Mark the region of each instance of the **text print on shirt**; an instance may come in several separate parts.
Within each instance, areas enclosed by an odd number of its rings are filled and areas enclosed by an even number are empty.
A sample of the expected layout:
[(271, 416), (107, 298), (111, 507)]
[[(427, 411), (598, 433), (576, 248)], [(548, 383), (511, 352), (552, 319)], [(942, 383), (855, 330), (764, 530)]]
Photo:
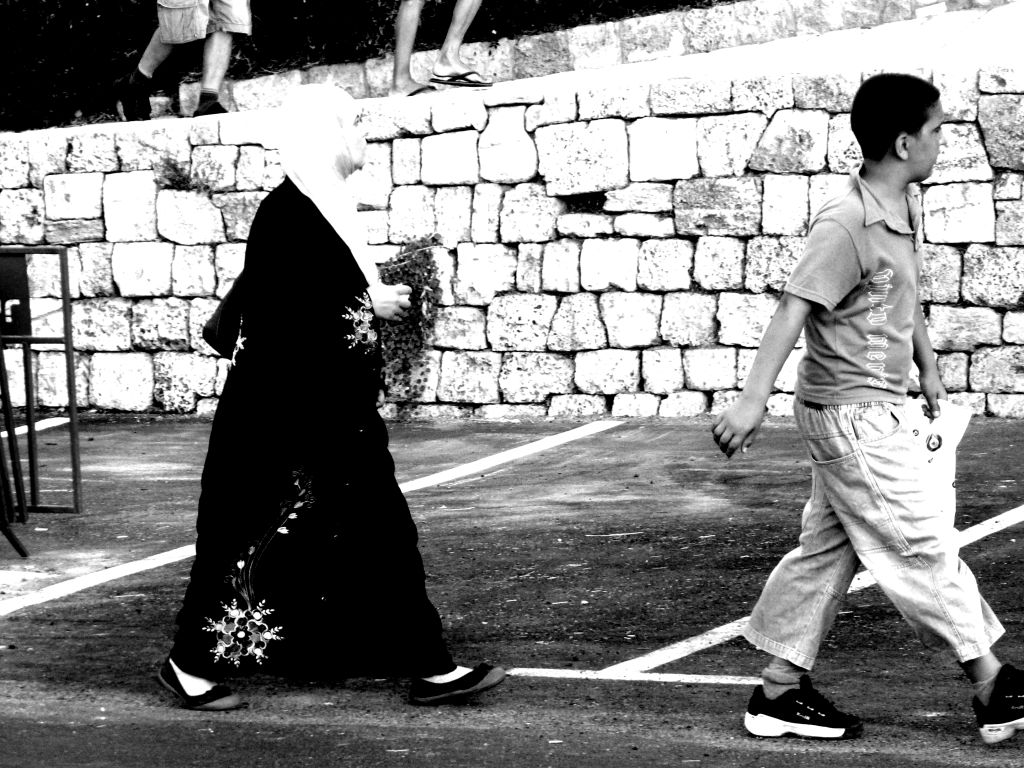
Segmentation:
[[(892, 277), (894, 273), (892, 269), (885, 269), (878, 272), (872, 277), (868, 286), (868, 305), (867, 318), (868, 324), (881, 330), (888, 320), (887, 310), (893, 307), (885, 303), (892, 288)], [(885, 388), (886, 384), (886, 350), (889, 346), (887, 334), (883, 331), (879, 333), (867, 333), (867, 367), (870, 372), (867, 381), (869, 386)]]

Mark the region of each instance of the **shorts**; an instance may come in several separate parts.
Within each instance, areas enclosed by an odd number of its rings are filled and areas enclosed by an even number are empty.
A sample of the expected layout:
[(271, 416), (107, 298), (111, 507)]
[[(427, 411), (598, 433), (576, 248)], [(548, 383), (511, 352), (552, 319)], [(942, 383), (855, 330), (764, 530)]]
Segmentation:
[(250, 35), (252, 27), (250, 5), (249, 0), (157, 0), (160, 42), (167, 44), (181, 44), (203, 39), (213, 32), (220, 31)]

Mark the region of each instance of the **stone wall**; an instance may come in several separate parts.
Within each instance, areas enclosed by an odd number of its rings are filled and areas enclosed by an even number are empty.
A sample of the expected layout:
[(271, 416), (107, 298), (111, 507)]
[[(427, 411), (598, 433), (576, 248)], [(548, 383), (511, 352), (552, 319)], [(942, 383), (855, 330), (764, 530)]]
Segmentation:
[[(444, 293), (433, 350), (424, 364), (429, 384), (419, 402), (405, 402), (397, 391), (388, 413), (433, 418), (473, 415), (485, 418), (693, 415), (720, 408), (741, 388), (781, 287), (801, 248), (809, 217), (859, 162), (846, 111), (864, 72), (731, 78), (605, 79), (596, 84), (523, 80), (476, 92), (363, 101), (361, 124), (370, 141), (367, 166), (358, 177), (363, 218), (381, 261), (411, 240), (437, 232)], [(0, 136), (0, 244), (65, 244), (70, 245), (80, 403), (97, 409), (210, 413), (226, 369), (199, 338), (200, 327), (241, 268), (249, 225), (261, 198), (282, 179), (276, 151), (265, 139), (268, 113), (256, 111), (199, 119), (79, 127)], [(933, 73), (951, 120), (935, 174), (922, 189), (925, 247), (922, 295), (945, 383), (955, 398), (991, 415), (1024, 417), (1024, 70), (995, 69)], [(30, 267), (39, 334), (58, 322), (55, 259), (36, 256)], [(39, 350), (37, 384), (42, 405), (63, 404), (60, 352)], [(798, 350), (782, 372), (769, 405), (775, 413), (788, 413)], [(8, 364), (17, 375), (21, 357), (8, 352)]]

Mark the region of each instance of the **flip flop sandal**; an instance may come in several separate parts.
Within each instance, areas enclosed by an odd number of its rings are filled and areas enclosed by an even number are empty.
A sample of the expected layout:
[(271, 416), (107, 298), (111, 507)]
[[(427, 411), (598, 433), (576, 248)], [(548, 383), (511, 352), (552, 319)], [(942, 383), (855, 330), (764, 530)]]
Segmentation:
[[(431, 77), (430, 82), (438, 84), (460, 87), (475, 87), (479, 88), (490, 87), (494, 84), (487, 81), (483, 81), (480, 73), (472, 70), (463, 73), (451, 75), (435, 75)], [(482, 79), (477, 80), (471, 79), (474, 75)]]
[(418, 95), (426, 93), (432, 93), (438, 90), (432, 86), (428, 85), (423, 85), (406, 94), (407, 97)]

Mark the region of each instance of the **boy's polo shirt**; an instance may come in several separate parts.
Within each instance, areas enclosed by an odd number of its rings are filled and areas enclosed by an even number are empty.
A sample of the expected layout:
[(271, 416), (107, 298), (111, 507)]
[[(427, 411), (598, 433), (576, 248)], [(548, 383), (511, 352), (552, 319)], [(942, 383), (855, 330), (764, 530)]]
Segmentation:
[(848, 190), (825, 205), (813, 219), (803, 253), (784, 290), (814, 303), (805, 325), (806, 352), (799, 368), (797, 396), (807, 401), (824, 404), (882, 401), (901, 403), (905, 399), (913, 350), (914, 320), (918, 302), (920, 211), (910, 194), (906, 198), (911, 226), (897, 213), (885, 209), (857, 170), (851, 174)]

